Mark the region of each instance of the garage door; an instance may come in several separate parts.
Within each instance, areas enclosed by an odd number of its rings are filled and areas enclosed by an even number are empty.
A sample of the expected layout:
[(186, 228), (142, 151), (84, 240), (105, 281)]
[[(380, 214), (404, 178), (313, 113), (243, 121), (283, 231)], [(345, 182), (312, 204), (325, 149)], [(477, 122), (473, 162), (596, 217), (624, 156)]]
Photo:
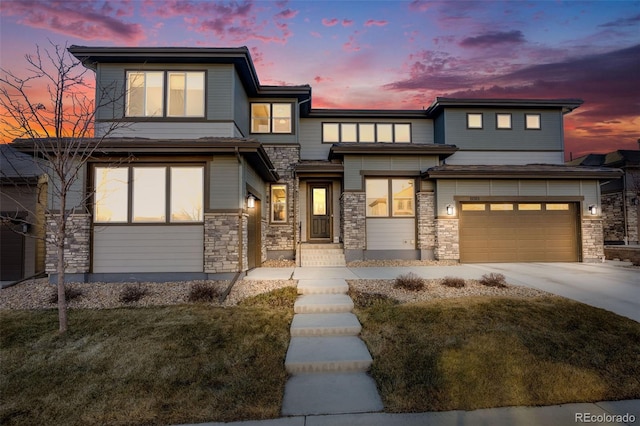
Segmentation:
[(0, 228), (0, 281), (14, 281), (22, 278), (23, 270), (24, 240), (23, 236), (12, 231), (8, 226), (2, 225)]
[(462, 203), (460, 207), (460, 250), (461, 262), (573, 262), (579, 260), (577, 216), (577, 207), (575, 203), (513, 202)]

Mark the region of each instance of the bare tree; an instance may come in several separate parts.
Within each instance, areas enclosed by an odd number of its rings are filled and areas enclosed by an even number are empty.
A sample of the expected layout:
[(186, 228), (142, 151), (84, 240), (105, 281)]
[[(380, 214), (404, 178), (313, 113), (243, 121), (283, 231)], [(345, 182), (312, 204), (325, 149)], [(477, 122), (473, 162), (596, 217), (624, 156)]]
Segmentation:
[(12, 145), (38, 159), (43, 175), (47, 177), (48, 195), (45, 210), (48, 219), (46, 233), (48, 247), (55, 247), (59, 322), (59, 332), (64, 333), (68, 327), (65, 291), (65, 245), (74, 229), (69, 220), (76, 213), (85, 213), (88, 197), (87, 193), (75, 194), (74, 186), (82, 177), (88, 161), (93, 157), (104, 138), (109, 136), (120, 124), (116, 123), (101, 133), (99, 138), (93, 138), (94, 117), (98, 109), (116, 104), (124, 95), (124, 90), (114, 87), (102, 88), (97, 91), (93, 85), (93, 75), (63, 47), (50, 42), (50, 48), (42, 50), (36, 46), (36, 52), (25, 56), (27, 66), (21, 75), (0, 67), (0, 131), (4, 142), (15, 141)]

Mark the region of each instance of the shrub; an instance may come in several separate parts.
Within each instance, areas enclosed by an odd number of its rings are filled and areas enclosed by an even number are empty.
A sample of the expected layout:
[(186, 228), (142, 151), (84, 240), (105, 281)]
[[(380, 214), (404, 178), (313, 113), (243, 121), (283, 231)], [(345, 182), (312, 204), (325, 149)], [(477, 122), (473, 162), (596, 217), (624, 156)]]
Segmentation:
[[(76, 299), (82, 296), (83, 294), (82, 290), (79, 288), (70, 287), (65, 285), (65, 300), (68, 302), (72, 300)], [(49, 303), (58, 303), (58, 295), (57, 288), (55, 288), (49, 300)]]
[(188, 298), (189, 302), (212, 302), (216, 299), (220, 297), (220, 293), (218, 289), (214, 286), (203, 283), (195, 283), (191, 288)]
[(502, 274), (496, 273), (484, 274), (480, 280), (480, 283), (485, 286), (502, 288), (506, 288), (506, 277)]
[(271, 309), (276, 308), (280, 309), (293, 310), (295, 302), (298, 296), (296, 287), (284, 287), (282, 288), (273, 290), (269, 292), (256, 295), (242, 300), (239, 304), (240, 306), (269, 308)]
[(349, 295), (352, 299), (355, 307), (360, 308), (368, 308), (376, 306), (381, 306), (384, 304), (389, 305), (393, 305), (398, 304), (398, 301), (386, 295), (378, 293), (373, 293), (361, 292), (356, 290), (350, 289), (349, 291)]
[(396, 278), (394, 285), (395, 288), (400, 288), (411, 291), (419, 291), (423, 289), (425, 284), (422, 278), (413, 273), (409, 273), (407, 274), (401, 275)]
[(123, 303), (131, 303), (136, 302), (142, 299), (148, 292), (148, 290), (138, 285), (134, 286), (126, 286), (123, 290), (120, 295), (120, 301)]
[(442, 280), (441, 284), (447, 287), (456, 288), (463, 288), (465, 285), (465, 280), (461, 278), (451, 277), (446, 277)]

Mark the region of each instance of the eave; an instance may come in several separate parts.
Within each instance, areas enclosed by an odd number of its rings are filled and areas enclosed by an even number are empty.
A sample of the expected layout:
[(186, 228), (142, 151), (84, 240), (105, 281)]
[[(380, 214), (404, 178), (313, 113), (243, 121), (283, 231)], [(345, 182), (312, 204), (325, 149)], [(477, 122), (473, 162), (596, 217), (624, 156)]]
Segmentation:
[(332, 145), (330, 150), (329, 159), (341, 158), (345, 155), (438, 155), (440, 159), (447, 158), (459, 149), (454, 145), (432, 144), (403, 144), (381, 143), (338, 143)]
[(529, 165), (447, 165), (437, 166), (429, 169), (422, 174), (422, 178), (445, 179), (546, 179), (616, 179), (622, 177), (622, 171), (618, 169), (599, 167), (555, 165), (547, 164), (531, 164)]
[(359, 109), (313, 109), (304, 117), (309, 118), (338, 119), (407, 119), (426, 118), (426, 114), (424, 110), (381, 110)]
[[(249, 139), (227, 138), (171, 139), (117, 138), (94, 139), (88, 138), (80, 141), (89, 149), (94, 149), (92, 157), (96, 159), (113, 155), (124, 156), (149, 155), (168, 157), (175, 156), (183, 156), (229, 154), (239, 155), (247, 159), (248, 163), (256, 170), (263, 180), (270, 182), (277, 182), (281, 178), (260, 142)], [(25, 139), (13, 141), (12, 146), (23, 153), (35, 155), (47, 145), (45, 139)], [(79, 143), (75, 139), (73, 143)]]
[(486, 99), (460, 98), (453, 98), (437, 97), (426, 111), (426, 115), (430, 118), (434, 118), (447, 108), (482, 108), (486, 107), (491, 108), (528, 109), (555, 109), (560, 110), (564, 113), (568, 113), (574, 110), (583, 104), (583, 100), (574, 98), (560, 99)]

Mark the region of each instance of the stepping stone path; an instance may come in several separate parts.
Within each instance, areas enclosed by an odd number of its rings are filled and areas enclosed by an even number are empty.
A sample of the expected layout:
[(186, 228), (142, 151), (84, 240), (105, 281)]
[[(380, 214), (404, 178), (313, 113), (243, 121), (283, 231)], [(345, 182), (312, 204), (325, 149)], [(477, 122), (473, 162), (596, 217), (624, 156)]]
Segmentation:
[(291, 342), (286, 356), (285, 365), (287, 372), (291, 375), (285, 387), (282, 412), (284, 416), (359, 413), (380, 411), (384, 408), (374, 381), (366, 372), (372, 364), (372, 358), (365, 344), (358, 336), (361, 330), (361, 326), (356, 316), (352, 313), (353, 302), (347, 294), (348, 286), (344, 279), (317, 279), (315, 280), (299, 280), (298, 287), (299, 297), (294, 306), (295, 313), (291, 326)]

